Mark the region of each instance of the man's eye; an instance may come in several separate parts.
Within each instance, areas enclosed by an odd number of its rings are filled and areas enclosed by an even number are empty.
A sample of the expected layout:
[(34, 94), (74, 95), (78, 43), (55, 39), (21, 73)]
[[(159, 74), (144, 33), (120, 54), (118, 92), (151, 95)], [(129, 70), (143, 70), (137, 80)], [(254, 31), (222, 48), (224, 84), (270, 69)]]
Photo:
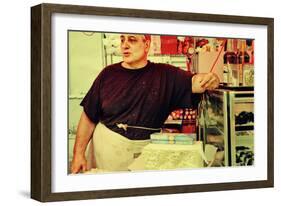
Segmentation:
[(133, 39), (129, 39), (129, 42), (136, 42), (136, 39), (132, 38)]

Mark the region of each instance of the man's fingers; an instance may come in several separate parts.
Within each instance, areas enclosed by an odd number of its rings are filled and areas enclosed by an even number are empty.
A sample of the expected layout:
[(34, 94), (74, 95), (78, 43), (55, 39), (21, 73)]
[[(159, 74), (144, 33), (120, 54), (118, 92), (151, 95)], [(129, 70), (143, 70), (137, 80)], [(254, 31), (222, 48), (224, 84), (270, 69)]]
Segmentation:
[(72, 174), (76, 174), (80, 172), (80, 171), (85, 172), (87, 171), (87, 167), (86, 163), (84, 163), (78, 166), (75, 166), (71, 168), (71, 172)]
[(193, 76), (192, 79), (192, 83), (196, 83), (195, 84), (199, 83), (203, 80), (203, 76), (201, 74), (197, 74)]
[(85, 172), (86, 172), (87, 169), (86, 164), (83, 164), (82, 167), (82, 171)]
[(81, 171), (85, 172), (87, 169), (87, 162), (84, 156), (82, 156), (78, 155), (74, 157), (71, 164), (71, 170), (72, 174), (75, 174), (80, 172)]
[(192, 79), (192, 92), (197, 93), (201, 93), (205, 91), (206, 89), (211, 90), (217, 88), (219, 84), (219, 80), (216, 74), (209, 72), (211, 73), (199, 74), (195, 75)]
[(215, 88), (216, 83), (216, 79), (214, 78), (212, 79), (210, 79), (204, 86), (204, 88), (209, 89), (213, 89), (214, 86)]
[(192, 79), (192, 92), (195, 93), (202, 93), (206, 90), (200, 86), (200, 83), (203, 79), (204, 75), (200, 74), (197, 74), (193, 76)]
[(71, 173), (73, 174), (77, 174), (79, 172), (79, 168), (73, 167), (71, 169)]
[(214, 74), (213, 73), (209, 73), (205, 75), (204, 78), (200, 84), (201, 86), (202, 87), (206, 89), (213, 89), (217, 88), (217, 87), (219, 83), (218, 77)]
[(212, 79), (212, 75), (213, 74), (209, 73), (205, 75), (204, 76), (201, 82), (200, 81), (200, 86), (206, 88), (206, 84), (208, 84)]
[(196, 81), (200, 83), (202, 82), (204, 78), (203, 77), (202, 75), (197, 75), (196, 77)]

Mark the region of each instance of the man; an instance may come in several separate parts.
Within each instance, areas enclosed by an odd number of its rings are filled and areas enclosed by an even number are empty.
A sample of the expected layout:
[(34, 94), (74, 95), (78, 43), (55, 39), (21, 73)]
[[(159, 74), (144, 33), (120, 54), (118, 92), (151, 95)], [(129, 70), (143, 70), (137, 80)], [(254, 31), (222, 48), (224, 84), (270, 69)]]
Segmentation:
[(123, 57), (123, 61), (119, 63), (105, 67), (94, 82), (91, 88), (81, 103), (84, 109), (81, 115), (77, 131), (73, 157), (71, 168), (71, 173), (77, 173), (86, 170), (87, 160), (86, 162), (85, 153), (87, 146), (93, 135), (94, 147), (94, 156), (97, 168), (105, 170), (116, 171), (121, 171), (126, 170), (141, 150), (148, 142), (150, 134), (154, 132), (159, 132), (161, 127), (171, 111), (176, 109), (194, 106), (194, 94), (203, 92), (218, 87), (219, 81), (218, 77), (213, 73), (190, 75), (183, 71), (171, 65), (165, 64), (156, 64), (147, 60), (150, 44), (150, 36), (130, 34), (123, 34), (120, 36), (121, 44), (121, 50)]

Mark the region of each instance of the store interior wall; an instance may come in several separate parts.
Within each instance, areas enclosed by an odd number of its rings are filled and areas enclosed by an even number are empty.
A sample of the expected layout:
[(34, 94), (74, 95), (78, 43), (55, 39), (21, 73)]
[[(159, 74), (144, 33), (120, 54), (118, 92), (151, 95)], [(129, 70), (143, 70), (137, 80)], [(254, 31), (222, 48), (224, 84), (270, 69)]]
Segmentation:
[(69, 39), (69, 55), (68, 86), (69, 95), (68, 102), (68, 111), (69, 119), (68, 117), (69, 131), (69, 160), (73, 159), (72, 158), (72, 154), (76, 131), (79, 119), (83, 108), (80, 105), (80, 103), (87, 92), (91, 86), (94, 80), (103, 68), (102, 45), (101, 33), (89, 32), (73, 31), (69, 31), (68, 35)]

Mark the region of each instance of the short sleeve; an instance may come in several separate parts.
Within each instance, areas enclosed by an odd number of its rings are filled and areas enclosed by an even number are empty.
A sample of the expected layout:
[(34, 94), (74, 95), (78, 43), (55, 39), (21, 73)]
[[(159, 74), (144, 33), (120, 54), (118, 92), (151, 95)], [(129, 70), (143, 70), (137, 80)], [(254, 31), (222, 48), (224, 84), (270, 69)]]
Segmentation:
[(177, 69), (176, 71), (174, 83), (173, 102), (173, 109), (186, 108), (197, 108), (199, 101), (200, 103), (201, 98), (201, 94), (193, 94), (192, 91), (192, 79), (193, 75), (184, 71), (180, 69)]
[(103, 70), (94, 81), (91, 87), (85, 96), (80, 104), (83, 107), (84, 111), (89, 119), (95, 124), (99, 122), (101, 111), (100, 92), (102, 81), (104, 74)]

